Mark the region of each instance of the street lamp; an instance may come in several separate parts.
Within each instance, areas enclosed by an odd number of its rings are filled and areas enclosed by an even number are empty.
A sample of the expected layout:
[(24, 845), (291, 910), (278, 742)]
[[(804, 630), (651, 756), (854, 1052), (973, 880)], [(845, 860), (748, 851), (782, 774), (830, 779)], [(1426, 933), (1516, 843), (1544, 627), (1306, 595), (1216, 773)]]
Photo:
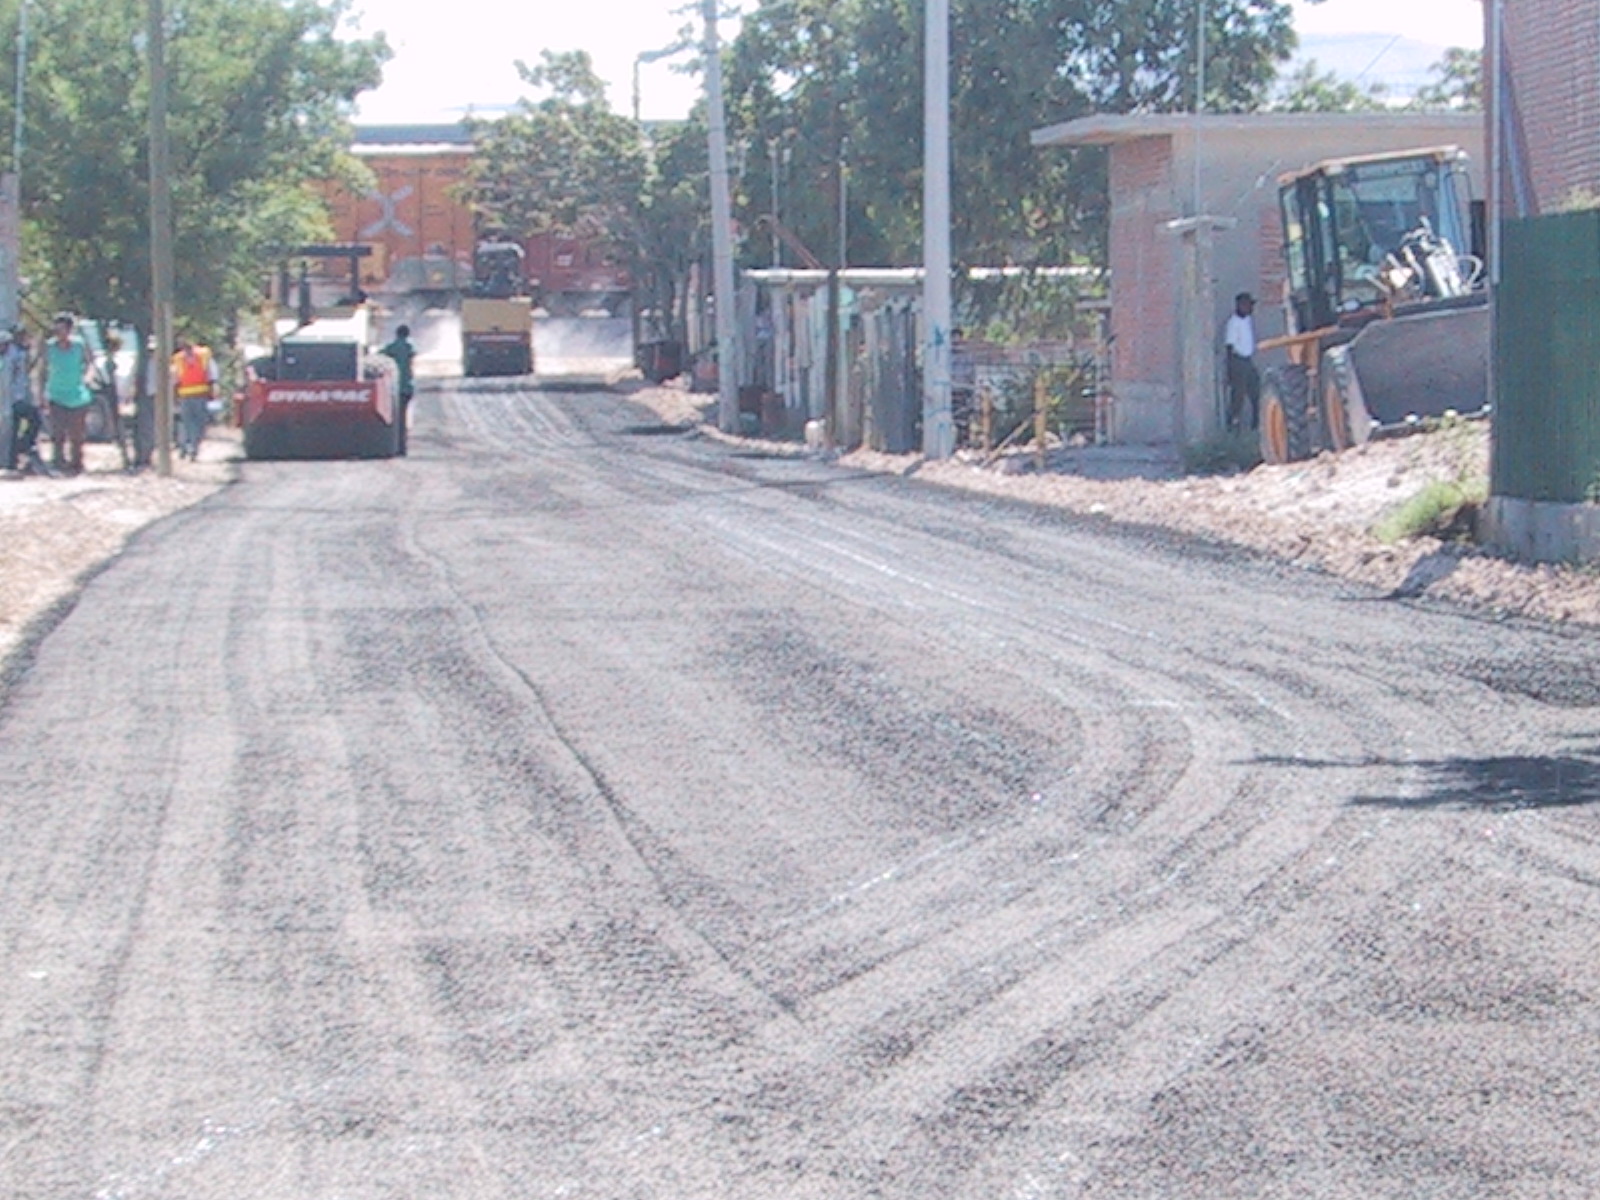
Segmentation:
[(670, 46), (641, 52), (635, 56), (632, 69), (632, 115), (636, 125), (641, 124), (641, 95), (640, 68), (642, 64), (653, 63), (680, 53), (689, 44), (681, 38)]

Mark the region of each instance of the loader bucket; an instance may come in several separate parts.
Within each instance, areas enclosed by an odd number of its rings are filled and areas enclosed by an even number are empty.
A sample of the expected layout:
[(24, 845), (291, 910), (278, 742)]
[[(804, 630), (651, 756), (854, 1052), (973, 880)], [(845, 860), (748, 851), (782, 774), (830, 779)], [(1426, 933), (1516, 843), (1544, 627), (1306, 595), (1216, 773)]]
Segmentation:
[(1489, 311), (1483, 293), (1477, 293), (1465, 305), (1431, 306), (1425, 311), (1397, 313), (1393, 319), (1372, 322), (1348, 346), (1368, 414), (1379, 428), (1396, 428), (1421, 418), (1442, 416), (1448, 412), (1471, 414), (1483, 411), (1489, 403), (1488, 370), (1490, 347)]

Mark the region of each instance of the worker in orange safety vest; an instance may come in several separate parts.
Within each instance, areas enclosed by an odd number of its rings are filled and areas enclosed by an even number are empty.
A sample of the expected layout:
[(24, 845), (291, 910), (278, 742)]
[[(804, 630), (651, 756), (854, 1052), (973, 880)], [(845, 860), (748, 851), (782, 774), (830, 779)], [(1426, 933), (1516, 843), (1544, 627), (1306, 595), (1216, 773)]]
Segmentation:
[(195, 343), (186, 336), (179, 336), (171, 366), (171, 373), (177, 401), (179, 420), (179, 456), (195, 461), (209, 418), (209, 404), (217, 395), (217, 377), (214, 359), (208, 347)]

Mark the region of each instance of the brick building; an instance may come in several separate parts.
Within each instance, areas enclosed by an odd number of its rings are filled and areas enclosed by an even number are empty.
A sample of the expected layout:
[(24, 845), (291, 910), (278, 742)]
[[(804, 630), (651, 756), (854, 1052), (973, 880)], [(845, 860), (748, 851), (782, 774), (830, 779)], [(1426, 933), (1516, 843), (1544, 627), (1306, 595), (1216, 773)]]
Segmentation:
[(1600, 218), (1592, 211), (1600, 201), (1600, 0), (1485, 0), (1487, 121), (1493, 157), (1491, 198), (1506, 221), (1492, 241), (1496, 343), (1493, 369), (1495, 414), (1486, 540), (1498, 549), (1526, 559), (1600, 561), (1600, 510), (1591, 501), (1600, 470), (1600, 314), (1594, 301), (1600, 281), (1595, 249), (1600, 242)]
[[(1600, 0), (1502, 0), (1486, 6), (1490, 18), (1485, 40), (1490, 62), (1489, 106), (1500, 114), (1502, 181), (1501, 209), (1508, 215), (1532, 216), (1553, 211), (1585, 197), (1600, 197), (1600, 35)], [(1496, 38), (1492, 17), (1498, 10), (1501, 34)], [(1499, 49), (1499, 71), (1493, 67)]]
[[(1134, 443), (1194, 444), (1220, 428), (1219, 336), (1236, 292), (1248, 290), (1258, 296), (1257, 327), (1262, 338), (1283, 332), (1281, 226), (1277, 203), (1278, 176), (1327, 158), (1442, 145), (1460, 146), (1476, 164), (1483, 164), (1484, 123), (1478, 114), (1365, 114), (1097, 115), (1038, 130), (1032, 140), (1039, 147), (1108, 146), (1111, 202), (1108, 264), (1111, 278), (1113, 440)], [(1483, 175), (1473, 170), (1476, 194), (1482, 196)]]

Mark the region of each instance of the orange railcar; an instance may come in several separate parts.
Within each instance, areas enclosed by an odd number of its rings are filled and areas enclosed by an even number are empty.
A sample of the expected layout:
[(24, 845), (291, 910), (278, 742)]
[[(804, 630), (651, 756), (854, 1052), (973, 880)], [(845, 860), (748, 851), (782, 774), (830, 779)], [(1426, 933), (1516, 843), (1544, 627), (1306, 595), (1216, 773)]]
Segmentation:
[[(322, 185), (337, 242), (370, 246), (373, 253), (362, 262), (362, 285), (371, 292), (390, 294), (424, 294), (441, 301), (472, 288), (475, 249), (480, 236), (473, 212), (460, 196), (474, 154), (472, 145), (457, 141), (360, 142), (352, 149), (376, 177), (372, 189), (356, 195), (335, 182)], [(540, 301), (555, 310), (575, 312), (592, 307), (618, 308), (631, 290), (631, 278), (618, 253), (604, 243), (547, 232), (518, 239), (526, 251), (526, 275)]]
[(371, 246), (375, 252), (363, 262), (363, 286), (373, 292), (432, 294), (441, 300), (471, 284), (475, 233), (473, 213), (458, 195), (473, 154), (470, 145), (358, 145), (355, 152), (376, 176), (373, 188), (360, 196), (333, 182), (323, 186), (337, 241)]

